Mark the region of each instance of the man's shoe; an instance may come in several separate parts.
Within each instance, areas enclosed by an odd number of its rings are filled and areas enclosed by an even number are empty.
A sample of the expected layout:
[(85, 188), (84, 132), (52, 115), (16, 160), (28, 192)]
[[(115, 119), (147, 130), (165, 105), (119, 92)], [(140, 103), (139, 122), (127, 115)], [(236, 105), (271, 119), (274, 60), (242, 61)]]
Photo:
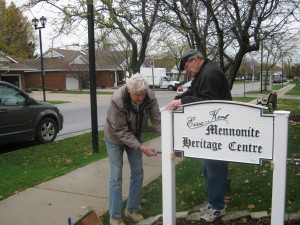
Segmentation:
[(200, 216), (200, 219), (205, 221), (208, 222), (212, 222), (216, 219), (220, 217), (225, 215), (226, 213), (225, 207), (221, 210), (215, 210), (211, 208), (206, 211), (204, 215)]
[(141, 214), (140, 214), (136, 212), (130, 212), (129, 210), (125, 209), (124, 213), (126, 217), (129, 217), (133, 219), (135, 221), (133, 222), (138, 222), (145, 219), (144, 218)]
[(112, 218), (111, 216), (110, 221), (110, 225), (125, 225), (125, 224), (122, 220), (121, 218)]
[(199, 208), (200, 213), (204, 213), (208, 212), (211, 208), (211, 206), (208, 202), (207, 205), (204, 206)]

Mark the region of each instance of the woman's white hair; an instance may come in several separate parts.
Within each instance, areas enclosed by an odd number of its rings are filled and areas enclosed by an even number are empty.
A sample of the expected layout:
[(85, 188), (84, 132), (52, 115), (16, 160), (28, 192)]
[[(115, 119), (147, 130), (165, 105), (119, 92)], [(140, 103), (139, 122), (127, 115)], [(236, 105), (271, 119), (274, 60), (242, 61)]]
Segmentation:
[(126, 85), (130, 92), (134, 94), (140, 92), (142, 92), (148, 89), (148, 82), (144, 79), (146, 78), (139, 73), (135, 73), (137, 74), (132, 75), (127, 81)]

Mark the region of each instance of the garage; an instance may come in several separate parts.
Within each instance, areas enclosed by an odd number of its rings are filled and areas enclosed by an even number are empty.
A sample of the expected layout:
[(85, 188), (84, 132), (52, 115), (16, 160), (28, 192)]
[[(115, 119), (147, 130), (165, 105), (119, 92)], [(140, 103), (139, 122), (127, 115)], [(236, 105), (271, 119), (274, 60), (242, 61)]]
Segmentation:
[(20, 87), (20, 76), (18, 75), (2, 75), (1, 78), (2, 81), (5, 81), (10, 83), (18, 87)]
[(66, 77), (66, 90), (78, 90), (79, 88), (79, 83), (77, 79), (73, 77)]

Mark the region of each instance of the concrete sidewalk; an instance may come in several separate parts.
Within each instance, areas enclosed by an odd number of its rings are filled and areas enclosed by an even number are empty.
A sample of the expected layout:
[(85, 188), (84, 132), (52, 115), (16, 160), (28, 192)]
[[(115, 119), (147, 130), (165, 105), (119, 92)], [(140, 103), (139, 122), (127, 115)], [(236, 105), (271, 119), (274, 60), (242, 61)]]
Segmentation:
[[(108, 158), (93, 163), (65, 175), (41, 184), (16, 194), (4, 200), (0, 201), (0, 225), (59, 225), (67, 225), (67, 217), (70, 215), (73, 221), (77, 220), (89, 210), (94, 209), (99, 216), (106, 212), (108, 209), (109, 200), (108, 202), (109, 165)], [(144, 185), (149, 183), (161, 175), (161, 154), (156, 157), (144, 157)], [(129, 165), (126, 157), (124, 157), (123, 182), (123, 192), (124, 200), (127, 196), (129, 181)], [(154, 147), (161, 150), (161, 139), (160, 137), (146, 143), (145, 145)], [(181, 160), (177, 158), (177, 162)]]
[[(90, 102), (90, 94), (71, 94), (47, 91), (46, 92), (46, 100), (49, 101), (68, 101), (72, 103), (77, 103)], [(34, 91), (28, 94), (30, 95), (30, 96), (37, 100), (42, 101), (43, 99), (43, 92), (39, 91)], [(112, 94), (97, 94), (97, 101), (107, 100), (111, 99)], [(118, 89), (119, 88), (111, 89), (113, 88), (109, 89), (99, 89), (96, 91), (103, 92), (110, 92), (112, 93)], [(166, 92), (166, 90), (156, 90), (156, 93), (162, 93)]]

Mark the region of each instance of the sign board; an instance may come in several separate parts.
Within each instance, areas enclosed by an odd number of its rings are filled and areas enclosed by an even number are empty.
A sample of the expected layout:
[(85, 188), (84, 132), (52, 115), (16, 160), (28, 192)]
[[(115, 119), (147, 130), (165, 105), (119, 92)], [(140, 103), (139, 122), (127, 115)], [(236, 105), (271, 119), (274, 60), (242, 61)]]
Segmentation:
[(264, 114), (264, 110), (268, 111), (266, 107), (256, 105), (252, 104), (227, 101), (206, 101), (183, 105), (175, 111), (166, 110), (162, 110), (162, 166), (163, 198), (163, 222), (169, 225), (175, 225), (176, 200), (175, 165), (175, 156), (174, 152), (179, 151), (183, 152), (183, 157), (188, 157), (210, 159), (254, 164), (258, 164), (264, 159), (273, 160), (272, 208), (271, 225), (284, 225), (284, 220), (286, 177), (286, 167), (288, 136), (288, 119), (290, 111), (276, 111), (272, 114)]
[(273, 115), (263, 115), (261, 109), (254, 107), (245, 107), (244, 105), (223, 103), (219, 101), (211, 101), (210, 104), (204, 103), (190, 104), (183, 106), (181, 110), (178, 110), (173, 113), (173, 128), (174, 151), (183, 151), (185, 157), (203, 158), (246, 163), (259, 164), (262, 159), (272, 159), (273, 154), (274, 134), (274, 129), (273, 125), (274, 119)]

